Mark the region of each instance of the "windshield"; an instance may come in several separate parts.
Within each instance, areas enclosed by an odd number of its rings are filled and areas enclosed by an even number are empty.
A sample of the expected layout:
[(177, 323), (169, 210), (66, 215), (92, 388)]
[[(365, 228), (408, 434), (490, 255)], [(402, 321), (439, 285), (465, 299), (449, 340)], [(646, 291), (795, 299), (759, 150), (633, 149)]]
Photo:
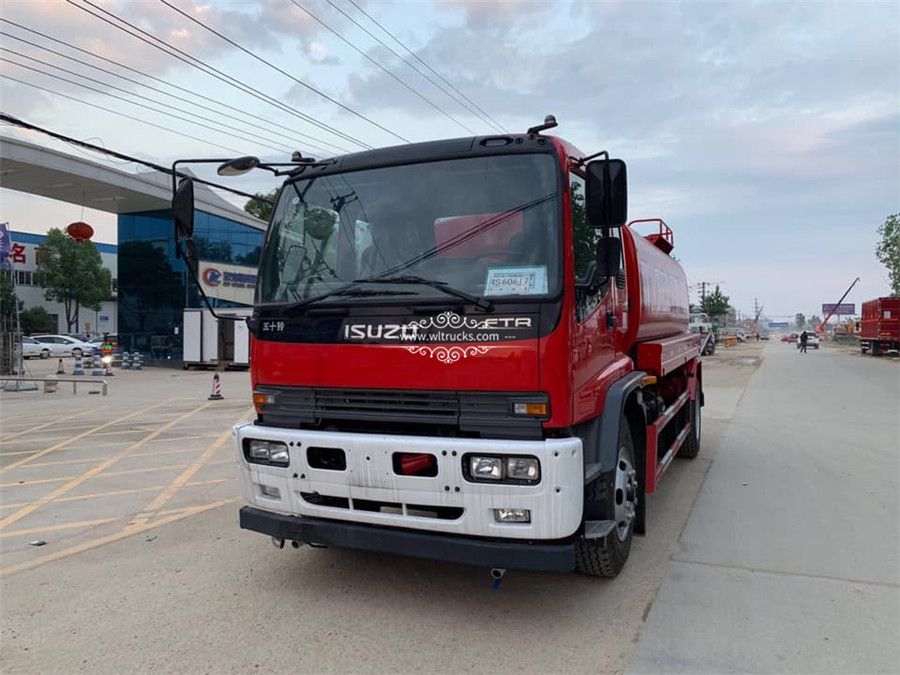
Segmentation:
[[(530, 298), (558, 293), (561, 273), (558, 166), (554, 156), (545, 154), (478, 157), (358, 171), (296, 181), (285, 185), (275, 211), (260, 270), (257, 303), (291, 303), (328, 294), (360, 279), (402, 277), (435, 280), (474, 296)], [(358, 296), (437, 298), (447, 301), (447, 293), (422, 283), (384, 285), (360, 281)], [(328, 302), (341, 302), (340, 297), (331, 297)]]

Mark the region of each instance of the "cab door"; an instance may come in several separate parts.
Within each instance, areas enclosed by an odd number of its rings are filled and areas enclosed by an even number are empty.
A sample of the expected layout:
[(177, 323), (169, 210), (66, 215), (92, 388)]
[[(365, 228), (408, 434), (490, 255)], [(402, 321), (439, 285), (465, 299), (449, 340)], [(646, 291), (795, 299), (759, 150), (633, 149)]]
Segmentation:
[[(572, 352), (573, 386), (577, 401), (578, 391), (614, 360), (615, 352), (615, 279), (600, 279), (590, 288), (576, 288)], [(577, 171), (569, 171), (569, 205), (571, 212), (572, 239), (574, 251), (574, 279), (568, 281), (573, 283), (585, 278), (595, 260), (597, 241), (605, 234), (589, 225), (585, 207), (585, 178)], [(618, 236), (618, 230), (610, 230), (606, 236)], [(576, 418), (578, 406), (576, 402)]]

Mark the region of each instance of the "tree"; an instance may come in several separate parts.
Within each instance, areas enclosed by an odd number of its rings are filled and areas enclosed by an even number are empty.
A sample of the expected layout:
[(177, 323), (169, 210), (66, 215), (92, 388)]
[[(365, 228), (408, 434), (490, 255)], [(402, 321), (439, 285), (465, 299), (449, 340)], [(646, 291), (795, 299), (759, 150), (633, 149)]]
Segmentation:
[(795, 326), (797, 330), (803, 330), (806, 326), (806, 319), (804, 313), (797, 313), (795, 317)]
[(55, 332), (55, 328), (52, 316), (41, 306), (34, 306), (20, 313), (21, 327), (21, 331), (26, 334)]
[(716, 285), (714, 292), (706, 296), (701, 303), (701, 309), (712, 318), (728, 314), (730, 307), (730, 298), (722, 293), (719, 285)]
[(16, 307), (21, 311), (23, 304), (15, 294), (15, 289), (12, 277), (13, 272), (8, 270), (0, 270), (0, 330), (14, 330), (16, 326)]
[(816, 315), (812, 315), (806, 322), (809, 327), (813, 329), (817, 327), (822, 321), (820, 317)]
[(276, 188), (267, 193), (255, 193), (255, 196), (246, 202), (243, 208), (247, 212), (257, 218), (267, 222), (270, 220), (278, 194), (280, 188)]
[(81, 306), (98, 312), (103, 301), (110, 299), (112, 287), (110, 271), (102, 266), (100, 255), (93, 243), (89, 241), (79, 242), (67, 235), (57, 228), (53, 228), (48, 231), (43, 244), (38, 247), (38, 257), (37, 272), (41, 278), (45, 299), (64, 303), (67, 327), (71, 330), (78, 322), (79, 310)]
[(876, 248), (876, 258), (887, 268), (892, 296), (900, 296), (900, 213), (888, 216), (883, 224), (878, 228), (877, 232), (881, 238)]

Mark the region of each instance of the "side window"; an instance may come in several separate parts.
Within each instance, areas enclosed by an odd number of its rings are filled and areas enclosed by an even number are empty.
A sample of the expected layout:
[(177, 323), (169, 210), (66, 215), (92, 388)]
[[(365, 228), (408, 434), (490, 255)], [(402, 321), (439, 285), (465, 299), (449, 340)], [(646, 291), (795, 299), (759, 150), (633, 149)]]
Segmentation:
[[(587, 220), (585, 204), (585, 179), (573, 172), (569, 172), (572, 219), (575, 275), (576, 281), (585, 278), (595, 260), (597, 242), (602, 235), (600, 230), (593, 228)], [(608, 291), (609, 281), (605, 278), (592, 289), (576, 289), (576, 318), (579, 323), (589, 316), (598, 305)]]

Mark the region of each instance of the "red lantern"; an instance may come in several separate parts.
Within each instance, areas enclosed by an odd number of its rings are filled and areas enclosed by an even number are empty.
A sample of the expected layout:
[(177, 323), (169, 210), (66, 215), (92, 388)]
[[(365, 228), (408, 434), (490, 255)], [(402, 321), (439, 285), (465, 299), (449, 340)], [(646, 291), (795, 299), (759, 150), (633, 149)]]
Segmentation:
[(91, 238), (94, 233), (93, 229), (88, 223), (81, 221), (70, 223), (67, 229), (67, 233), (78, 242), (81, 243)]

